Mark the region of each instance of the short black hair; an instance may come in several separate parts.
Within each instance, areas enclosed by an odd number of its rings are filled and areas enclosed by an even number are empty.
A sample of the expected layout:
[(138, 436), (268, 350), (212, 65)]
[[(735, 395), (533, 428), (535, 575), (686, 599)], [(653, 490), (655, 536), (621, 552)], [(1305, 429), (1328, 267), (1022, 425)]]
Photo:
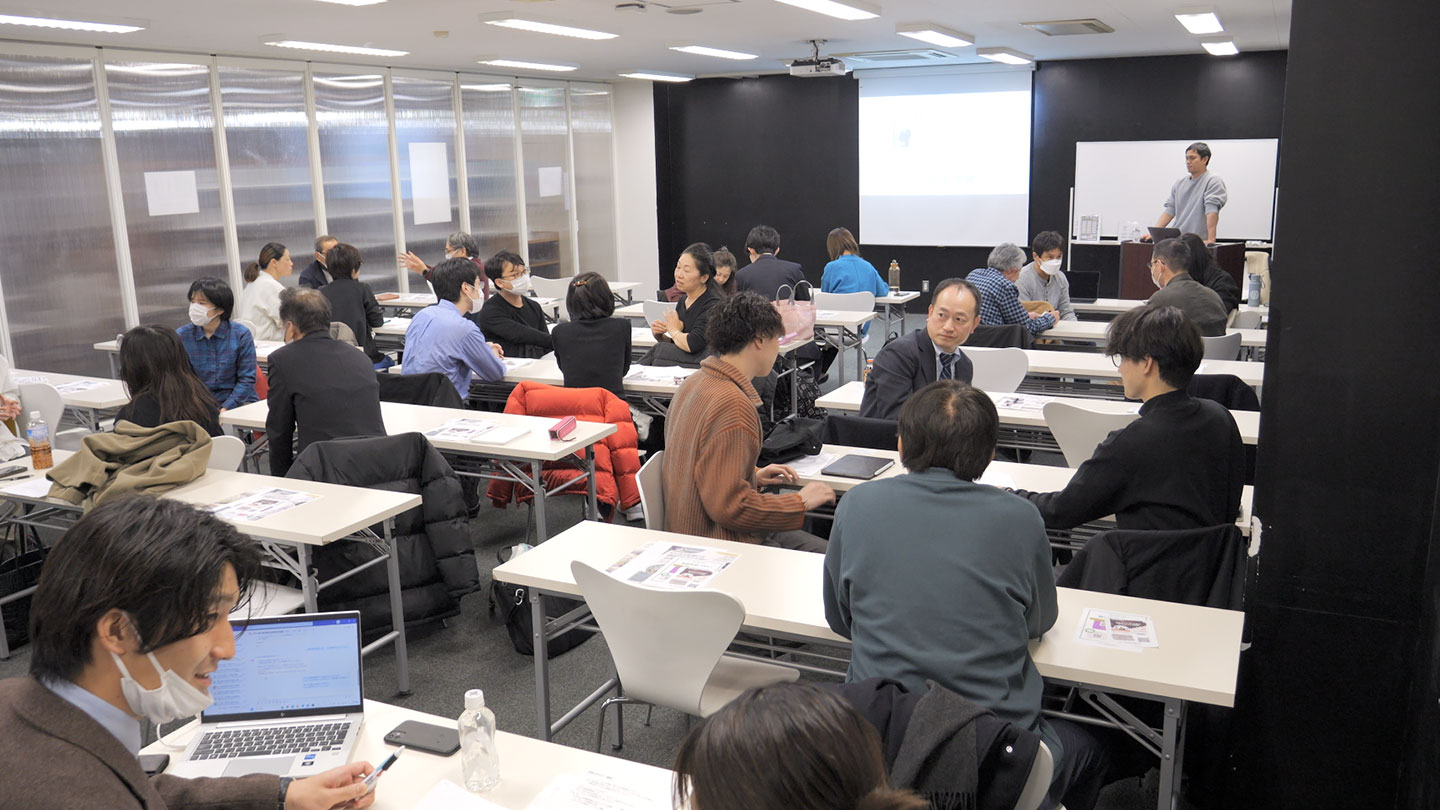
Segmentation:
[(501, 250), (484, 262), (484, 268), (487, 276), (492, 279), (499, 279), (503, 277), (505, 263), (525, 267), (524, 259), (510, 250)]
[(132, 616), (146, 653), (205, 631), (216, 621), (214, 600), (227, 564), (234, 569), (243, 604), (261, 570), (262, 552), (258, 543), (209, 513), (175, 500), (143, 495), (128, 495), (104, 500), (78, 520), (55, 545), (44, 566), (30, 607), (29, 628), (32, 645), (30, 672), (36, 678), (73, 681), (91, 661), (97, 622), (114, 608)]
[(279, 316), (281, 323), (293, 323), (303, 336), (318, 331), (328, 331), (332, 315), (331, 303), (320, 290), (298, 287), (284, 289), (280, 296)]
[(1064, 249), (1064, 240), (1058, 232), (1046, 230), (1036, 234), (1031, 241), (1031, 250), (1035, 255), (1042, 256), (1048, 251), (1056, 249)]
[(1207, 144), (1203, 142), (1196, 142), (1188, 146), (1186, 152), (1195, 151), (1200, 158), (1208, 161), (1211, 156), (1211, 151)]
[(1192, 257), (1189, 249), (1181, 239), (1172, 238), (1162, 240), (1155, 245), (1153, 254), (1154, 258), (1165, 262), (1168, 268), (1174, 273), (1189, 272)]
[(785, 332), (780, 315), (772, 303), (754, 291), (746, 291), (722, 298), (710, 308), (706, 339), (709, 347), (715, 355), (732, 354), (755, 340), (782, 336)]
[(998, 439), (998, 414), (994, 403), (987, 393), (960, 380), (941, 380), (927, 385), (906, 399), (899, 412), (898, 423), (902, 464), (912, 473), (935, 467), (949, 469), (957, 478), (972, 481), (981, 476), (993, 458)]
[(464, 284), (477, 285), (480, 271), (469, 258), (456, 257), (445, 261), (434, 267), (431, 273), (430, 282), (438, 299), (458, 304)]
[(333, 278), (354, 279), (363, 263), (363, 259), (358, 249), (347, 243), (338, 243), (326, 251), (326, 269)]
[(935, 288), (930, 299), (932, 304), (945, 291), (954, 287), (960, 287), (968, 291), (972, 296), (975, 303), (975, 317), (979, 317), (982, 300), (982, 293), (974, 284), (963, 278), (953, 277), (942, 280)]
[(749, 231), (745, 244), (746, 248), (754, 250), (758, 253), (774, 253), (780, 246), (780, 235), (774, 228), (767, 225), (757, 225)]
[(588, 272), (576, 276), (570, 283), (566, 297), (566, 308), (572, 320), (591, 320), (612, 317), (615, 307), (614, 298), (606, 280), (598, 273)]
[(213, 277), (205, 277), (192, 282), (187, 293), (187, 301), (192, 301), (195, 294), (199, 291), (214, 306), (221, 309), (221, 321), (230, 321), (234, 305), (234, 294), (228, 283), (221, 279)]
[(1107, 353), (1113, 357), (1122, 357), (1139, 362), (1148, 357), (1153, 358), (1158, 366), (1160, 378), (1166, 383), (1178, 389), (1186, 389), (1203, 358), (1203, 342), (1197, 325), (1178, 308), (1171, 306), (1147, 306), (1129, 310), (1116, 317), (1107, 328)]

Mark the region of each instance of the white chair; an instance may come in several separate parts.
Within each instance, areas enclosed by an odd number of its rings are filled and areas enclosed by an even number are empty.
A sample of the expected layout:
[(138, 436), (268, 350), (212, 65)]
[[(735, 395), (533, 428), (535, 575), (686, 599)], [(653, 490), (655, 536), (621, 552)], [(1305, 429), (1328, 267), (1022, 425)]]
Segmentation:
[[(565, 302), (572, 277), (567, 277), (556, 279), (543, 278), (532, 274), (531, 278), (535, 296), (556, 299), (560, 321), (568, 321), (568, 312)], [(545, 307), (547, 314), (553, 308)]]
[(7, 390), (9, 385), (11, 366), (7, 357), (0, 355), (0, 390)]
[(1040, 740), (1036, 755), (1026, 782), (1015, 804), (1015, 810), (1037, 810), (1047, 794), (1053, 777), (1054, 765), (1053, 754), (1044, 742)]
[(1260, 328), (1262, 321), (1262, 317), (1260, 312), (1253, 310), (1238, 310), (1230, 326), (1235, 329), (1255, 329)]
[(869, 292), (841, 293), (828, 293), (816, 291), (810, 294), (817, 310), (848, 312), (869, 312), (875, 309), (875, 296)]
[(1111, 432), (1121, 429), (1139, 417), (1139, 413), (1116, 413), (1098, 412), (1067, 403), (1049, 401), (1042, 410), (1046, 423), (1065, 457), (1067, 466), (1074, 468), (1079, 466), (1093, 455), (1096, 448)]
[(243, 460), (246, 448), (244, 443), (239, 437), (228, 435), (212, 437), (212, 447), (207, 469), (224, 470), (234, 471), (238, 470)]
[(1203, 358), (1207, 360), (1236, 360), (1240, 355), (1242, 335), (1238, 332), (1232, 332), (1222, 336), (1212, 337), (1202, 336), (1202, 342), (1204, 347)]
[[(613, 704), (648, 703), (706, 718), (749, 688), (796, 681), (800, 672), (790, 667), (727, 656), (723, 653), (734, 639), (745, 618), (745, 608), (737, 598), (717, 590), (676, 591), (652, 588), (621, 581), (580, 561), (573, 561), (570, 568), (583, 596), (606, 639), (620, 683), (621, 694), (602, 702), (597, 737), (597, 750), (603, 738), (605, 710)], [(623, 711), (617, 707), (616, 749), (623, 745)]]
[(650, 456), (637, 474), (637, 481), (646, 528), (654, 530), (665, 530), (665, 518), (662, 482), (663, 451), (657, 451)]
[(256, 325), (251, 321), (246, 319), (234, 318), (233, 317), (232, 322), (245, 326), (253, 335), (256, 331)]
[(961, 346), (962, 351), (971, 362), (973, 367), (972, 385), (984, 391), (998, 393), (1014, 393), (1028, 372), (1028, 358), (1023, 349), (1015, 348), (974, 348)]
[(49, 426), (52, 448), (54, 448), (64, 410), (63, 397), (53, 385), (45, 383), (28, 383), (20, 385), (18, 389), (22, 410), (17, 419), (17, 426), (20, 431), (20, 438), (25, 439), (29, 424), (29, 416), (32, 411), (39, 411), (41, 419)]

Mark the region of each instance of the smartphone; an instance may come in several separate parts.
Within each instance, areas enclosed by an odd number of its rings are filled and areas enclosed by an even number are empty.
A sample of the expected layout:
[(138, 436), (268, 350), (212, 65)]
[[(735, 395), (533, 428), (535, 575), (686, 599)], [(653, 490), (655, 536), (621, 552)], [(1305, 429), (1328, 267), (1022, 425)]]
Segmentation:
[(168, 766), (170, 758), (169, 754), (141, 754), (138, 759), (141, 766), (145, 773), (152, 776), (162, 773)]
[(405, 721), (385, 735), (384, 739), (387, 744), (399, 745), (444, 756), (450, 756), (460, 749), (458, 730), (416, 721)]
[(12, 465), (0, 469), (0, 479), (6, 478), (24, 473), (29, 472), (28, 468), (18, 465)]

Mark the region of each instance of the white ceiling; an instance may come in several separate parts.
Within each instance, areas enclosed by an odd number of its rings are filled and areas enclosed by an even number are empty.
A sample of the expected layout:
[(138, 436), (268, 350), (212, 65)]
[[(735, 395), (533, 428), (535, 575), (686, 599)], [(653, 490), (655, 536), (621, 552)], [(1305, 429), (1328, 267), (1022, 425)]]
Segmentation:
[[(580, 70), (565, 74), (535, 74), (574, 79), (615, 80), (618, 71), (645, 69), (699, 75), (743, 75), (783, 71), (785, 60), (810, 55), (809, 39), (826, 39), (822, 54), (929, 47), (894, 32), (900, 22), (932, 22), (974, 35), (979, 47), (1007, 46), (1044, 60), (1203, 53), (1199, 37), (1188, 33), (1172, 15), (1192, 0), (1007, 0), (870, 0), (882, 10), (880, 18), (850, 23), (769, 0), (657, 0), (644, 12), (616, 10), (617, 0), (393, 0), (374, 6), (351, 7), (313, 0), (148, 0), (46, 0), (43, 12), (59, 17), (108, 20), (118, 15), (148, 20), (148, 30), (124, 35), (79, 33), (0, 25), (0, 37), (36, 41), (406, 67), (511, 73), (475, 64), (478, 58), (493, 57), (578, 64)], [(1218, 0), (1211, 4), (1242, 52), (1287, 48), (1292, 0)], [(590, 41), (510, 30), (481, 23), (480, 16), (496, 12), (519, 12), (545, 21), (597, 29), (621, 35), (609, 41)], [(275, 33), (292, 38), (411, 51), (406, 57), (374, 58), (281, 49), (262, 44), (262, 38)], [(1116, 30), (1104, 35), (1048, 37), (1021, 26), (1019, 22), (1096, 17)], [(760, 59), (740, 62), (669, 51), (668, 45), (693, 43), (760, 54)], [(702, 7), (700, 14), (668, 14), (662, 5)], [(953, 49), (959, 62), (975, 62), (974, 48)], [(0, 13), (26, 6), (11, 6), (0, 0)]]

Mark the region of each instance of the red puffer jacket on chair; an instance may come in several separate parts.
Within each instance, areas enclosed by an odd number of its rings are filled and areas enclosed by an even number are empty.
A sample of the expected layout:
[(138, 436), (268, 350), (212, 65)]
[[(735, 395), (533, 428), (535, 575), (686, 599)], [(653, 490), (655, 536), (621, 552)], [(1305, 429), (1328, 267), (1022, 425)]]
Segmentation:
[[(558, 419), (573, 415), (578, 421), (607, 422), (616, 425), (617, 431), (594, 445), (597, 497), (600, 503), (627, 510), (639, 503), (640, 497), (636, 477), (640, 467), (637, 436), (627, 403), (603, 388), (566, 388), (526, 381), (518, 384), (508, 399), (504, 412)], [(503, 508), (513, 500), (527, 502), (534, 498), (528, 490), (508, 481), (491, 481), (486, 492), (496, 506)], [(581, 475), (581, 471), (569, 464), (545, 462), (543, 474), (546, 487), (551, 490)], [(578, 484), (562, 493), (585, 496), (586, 488)]]

